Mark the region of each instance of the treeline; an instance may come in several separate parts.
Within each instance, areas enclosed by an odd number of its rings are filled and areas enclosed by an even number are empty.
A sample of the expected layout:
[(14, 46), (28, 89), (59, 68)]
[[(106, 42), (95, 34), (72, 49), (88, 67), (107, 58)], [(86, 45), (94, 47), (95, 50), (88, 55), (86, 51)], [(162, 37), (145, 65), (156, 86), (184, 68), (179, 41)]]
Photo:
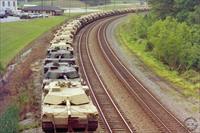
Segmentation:
[(146, 49), (144, 49), (148, 52), (152, 52), (155, 56), (157, 58), (165, 64), (166, 64), (173, 70), (183, 71), (191, 69), (195, 69), (199, 71), (200, 69), (200, 26), (196, 25), (197, 26), (189, 26), (187, 23), (183, 22), (178, 22), (176, 18), (168, 17), (164, 20), (159, 20), (154, 22), (151, 18), (138, 16), (135, 16), (132, 21), (133, 38), (136, 40), (140, 39), (144, 39), (146, 43)]
[(148, 0), (148, 1), (152, 8), (154, 14), (159, 18), (164, 19), (168, 16), (171, 16), (176, 18), (177, 20), (182, 21), (183, 21), (194, 24), (200, 24), (200, 0)]
[[(148, 0), (152, 8), (151, 12), (145, 15), (134, 15), (132, 19), (126, 28), (130, 34), (132, 40), (140, 45), (144, 45), (144, 51), (152, 54), (156, 58), (164, 64), (168, 66), (170, 70), (175, 70), (182, 74), (187, 76), (185, 77), (189, 77), (196, 76), (197, 79), (200, 69), (200, 1), (198, 0)], [(200, 82), (200, 81), (193, 81), (196, 82)]]

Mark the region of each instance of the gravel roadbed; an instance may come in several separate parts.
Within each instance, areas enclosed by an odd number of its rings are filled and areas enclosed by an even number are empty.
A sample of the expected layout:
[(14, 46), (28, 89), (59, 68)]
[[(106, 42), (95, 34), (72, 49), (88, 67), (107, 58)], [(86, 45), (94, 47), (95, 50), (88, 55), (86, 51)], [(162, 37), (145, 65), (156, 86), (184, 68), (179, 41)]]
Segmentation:
[(92, 56), (92, 58), (97, 69), (99, 74), (102, 78), (109, 91), (115, 99), (118, 104), (120, 108), (124, 112), (126, 116), (132, 124), (136, 129), (136, 132), (143, 133), (155, 133), (159, 132), (159, 131), (152, 121), (150, 119), (144, 112), (132, 96), (129, 92), (117, 77), (113, 71), (104, 58), (104, 57), (97, 42), (96, 36), (95, 36), (97, 31), (96, 28), (94, 28), (91, 33), (89, 39), (89, 49)]
[(197, 99), (188, 98), (184, 97), (180, 92), (178, 92), (176, 87), (159, 77), (155, 74), (148, 68), (144, 64), (143, 62), (138, 59), (136, 55), (135, 55), (124, 45), (120, 44), (118, 39), (116, 35), (116, 27), (123, 22), (127, 18), (122, 18), (122, 19), (112, 22), (109, 26), (106, 32), (107, 32), (107, 37), (110, 38), (109, 40), (112, 48), (118, 56), (129, 69), (140, 81), (143, 84), (161, 101), (161, 103), (177, 116), (180, 120), (184, 122), (187, 118), (193, 117), (194, 118), (198, 121), (198, 125), (199, 125), (197, 129), (192, 132), (196, 133), (199, 133), (200, 131), (200, 101), (196, 100)]

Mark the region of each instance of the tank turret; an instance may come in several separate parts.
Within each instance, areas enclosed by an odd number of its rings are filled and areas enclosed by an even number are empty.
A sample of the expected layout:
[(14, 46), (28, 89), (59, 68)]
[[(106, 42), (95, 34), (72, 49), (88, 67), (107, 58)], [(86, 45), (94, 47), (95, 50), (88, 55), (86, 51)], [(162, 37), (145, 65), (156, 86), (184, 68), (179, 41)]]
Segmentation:
[(49, 89), (47, 93), (44, 97), (42, 105), (42, 112), (41, 116), (42, 122), (42, 127), (45, 132), (49, 132), (57, 130), (58, 131), (94, 131), (97, 129), (98, 125), (98, 112), (95, 106), (93, 105), (91, 100), (86, 93), (87, 87), (80, 84), (80, 82), (75, 82), (75, 83), (67, 81), (54, 81), (56, 82), (51, 82), (48, 86), (44, 87)]

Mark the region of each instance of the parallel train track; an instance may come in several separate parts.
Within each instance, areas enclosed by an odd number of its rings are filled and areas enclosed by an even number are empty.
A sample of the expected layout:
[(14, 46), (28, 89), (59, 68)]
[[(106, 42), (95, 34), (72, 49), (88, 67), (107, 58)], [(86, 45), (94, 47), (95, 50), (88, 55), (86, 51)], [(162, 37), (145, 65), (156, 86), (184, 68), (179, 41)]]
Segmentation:
[(117, 16), (107, 20), (103, 19), (92, 23), (87, 26), (81, 31), (78, 43), (79, 62), (82, 69), (83, 75), (87, 82), (90, 88), (91, 88), (92, 96), (98, 108), (106, 127), (109, 132), (135, 132), (134, 128), (130, 124), (128, 120), (120, 110), (115, 102), (112, 97), (107, 90), (101, 78), (98, 74), (94, 64), (91, 57), (90, 52), (88, 48), (88, 38), (92, 29), (98, 24), (96, 23), (101, 23), (98, 29), (97, 37), (99, 45), (105, 58), (116, 74), (123, 83), (141, 106), (145, 111), (153, 120), (162, 132), (177, 133), (188, 133), (190, 132), (179, 119), (178, 119), (161, 104), (151, 92), (149, 92), (147, 88), (138, 81), (137, 79), (116, 55), (110, 46), (106, 37), (106, 29), (109, 24), (114, 20), (118, 18)]
[(171, 112), (166, 109), (148, 89), (140, 82), (122, 62), (117, 56), (111, 48), (106, 36), (106, 27), (107, 29), (109, 23), (105, 23), (107, 24), (102, 24), (98, 31), (98, 36), (97, 34), (99, 44), (101, 49), (103, 52), (106, 59), (109, 63), (122, 82), (126, 85), (130, 92), (137, 100), (140, 104), (151, 117), (162, 129), (163, 132), (178, 133), (186, 133), (190, 132), (181, 121), (174, 116)]
[(92, 24), (88, 26), (87, 25), (88, 30), (80, 34), (78, 48), (80, 63), (85, 78), (88, 84), (88, 85), (91, 89), (92, 96), (99, 111), (106, 127), (106, 131), (113, 132), (131, 132), (131, 133), (135, 132), (135, 130), (130, 124), (130, 123), (118, 107), (112, 97), (107, 90), (107, 89), (102, 80), (98, 74), (93, 62), (90, 54), (88, 48), (88, 37), (90, 33), (90, 32), (95, 25), (95, 23)]

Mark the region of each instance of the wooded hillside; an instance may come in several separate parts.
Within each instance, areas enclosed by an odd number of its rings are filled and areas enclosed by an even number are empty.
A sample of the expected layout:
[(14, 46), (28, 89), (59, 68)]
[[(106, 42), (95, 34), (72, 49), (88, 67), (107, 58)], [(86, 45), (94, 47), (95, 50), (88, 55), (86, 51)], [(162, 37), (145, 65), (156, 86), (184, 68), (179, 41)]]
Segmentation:
[[(155, 62), (161, 66), (160, 64), (164, 65), (167, 70), (177, 73), (177, 75), (186, 80), (184, 81), (178, 81), (182, 87), (185, 86), (186, 82), (190, 82), (191, 86), (186, 88), (197, 88), (200, 82), (200, 76), (199, 78), (200, 70), (200, 8), (200, 0), (149, 0), (149, 5), (153, 8), (150, 12), (144, 15), (134, 15), (129, 22), (123, 26), (123, 30), (128, 33), (126, 37), (134, 49), (138, 49), (143, 53), (153, 57), (152, 62)], [(173, 76), (169, 76), (168, 78), (173, 80)]]

